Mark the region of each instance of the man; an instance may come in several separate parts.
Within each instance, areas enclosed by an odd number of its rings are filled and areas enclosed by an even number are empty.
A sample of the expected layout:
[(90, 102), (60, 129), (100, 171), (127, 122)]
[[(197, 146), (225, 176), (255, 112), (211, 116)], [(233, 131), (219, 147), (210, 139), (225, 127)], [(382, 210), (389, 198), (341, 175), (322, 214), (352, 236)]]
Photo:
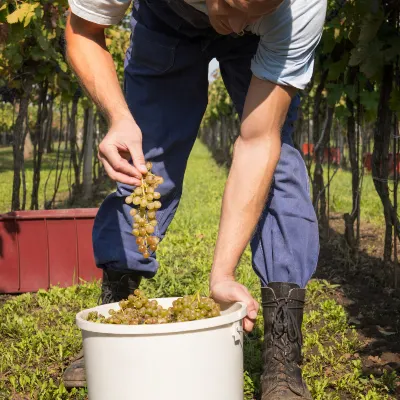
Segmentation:
[[(112, 59), (105, 46), (104, 28), (120, 21), (129, 6), (130, 0), (70, 0), (71, 13), (66, 28), (67, 52), (70, 64), (92, 98), (108, 118), (109, 131), (99, 147), (99, 157), (108, 175), (118, 183), (118, 190), (106, 198), (99, 210), (93, 230), (94, 253), (97, 265), (103, 269), (102, 302), (107, 303), (123, 299), (138, 286), (141, 278), (154, 276), (158, 267), (154, 253), (146, 260), (137, 249), (131, 230), (130, 206), (123, 201), (146, 171), (145, 161), (152, 161), (154, 174), (164, 177), (164, 182), (160, 187), (162, 207), (158, 213), (157, 236), (163, 238), (179, 204), (186, 164), (207, 104), (208, 64), (214, 56), (219, 61), (222, 77), (242, 121), (240, 135), (235, 144), (232, 164), (224, 193), (219, 231), (210, 278), (210, 291), (216, 300), (222, 302), (245, 301), (248, 307), (248, 314), (244, 321), (244, 329), (251, 332), (259, 306), (245, 287), (235, 281), (235, 269), (246, 245), (251, 241), (254, 269), (261, 281), (265, 334), (264, 343), (262, 385), (262, 400), (295, 399), (312, 399), (299, 368), (302, 342), (301, 329), (306, 284), (315, 270), (319, 249), (317, 221), (310, 201), (306, 168), (300, 154), (294, 149), (291, 136), (298, 102), (297, 89), (304, 89), (312, 75), (314, 50), (319, 42), (326, 11), (326, 0), (140, 0), (132, 9), (132, 37), (125, 64), (124, 95), (120, 89)], [(81, 357), (66, 370), (64, 380), (66, 387), (85, 385), (83, 362)]]

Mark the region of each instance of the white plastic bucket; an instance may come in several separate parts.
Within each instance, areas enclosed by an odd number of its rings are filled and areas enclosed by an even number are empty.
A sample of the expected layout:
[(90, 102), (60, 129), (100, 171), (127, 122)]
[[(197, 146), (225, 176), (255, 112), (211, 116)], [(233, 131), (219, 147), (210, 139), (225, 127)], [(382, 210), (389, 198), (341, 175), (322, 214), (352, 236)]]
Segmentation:
[[(168, 324), (146, 325), (122, 325), (102, 324), (86, 321), (87, 314), (91, 311), (97, 311), (106, 317), (110, 309), (119, 310), (118, 302), (84, 310), (77, 314), (76, 321), (82, 332), (89, 400), (243, 400), (243, 337), (242, 320), (246, 314), (246, 304), (236, 303), (221, 311), (221, 316), (202, 320)], [(174, 298), (162, 298), (156, 300), (164, 307), (170, 307)]]

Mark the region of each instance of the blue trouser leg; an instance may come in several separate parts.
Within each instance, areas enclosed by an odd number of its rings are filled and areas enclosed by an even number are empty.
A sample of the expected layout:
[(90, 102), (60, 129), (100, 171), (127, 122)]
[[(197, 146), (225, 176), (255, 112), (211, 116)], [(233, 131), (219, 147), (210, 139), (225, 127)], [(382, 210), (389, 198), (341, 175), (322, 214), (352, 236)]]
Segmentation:
[[(317, 219), (309, 195), (308, 175), (303, 159), (298, 151), (294, 148), (292, 139), (293, 125), (297, 117), (297, 111), (300, 98), (296, 95), (291, 104), (282, 132), (282, 140), (281, 155), (275, 173), (267, 204), (262, 214), (251, 241), (253, 268), (260, 278), (262, 284), (266, 285), (270, 282), (287, 282), (296, 283), (303, 288), (314, 273), (316, 267), (319, 253), (319, 239)], [(251, 53), (257, 47), (257, 40), (249, 36), (246, 48), (242, 52), (244, 57), (233, 59), (226, 53), (224, 47), (215, 49), (219, 59), (222, 77), (239, 114), (242, 115), (245, 98), (251, 77), (250, 67)]]

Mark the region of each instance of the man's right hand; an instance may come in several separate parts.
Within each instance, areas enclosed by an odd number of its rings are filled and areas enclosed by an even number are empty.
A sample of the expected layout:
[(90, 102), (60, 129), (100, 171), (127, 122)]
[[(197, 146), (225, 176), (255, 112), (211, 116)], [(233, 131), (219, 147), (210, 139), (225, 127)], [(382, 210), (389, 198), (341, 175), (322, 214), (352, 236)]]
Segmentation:
[(231, 34), (233, 32), (239, 34), (249, 25), (255, 22), (260, 18), (273, 12), (282, 4), (284, 0), (206, 0), (207, 9), (210, 22), (214, 29), (219, 33), (225, 35)]
[[(99, 146), (98, 158), (102, 163), (108, 176), (112, 179), (119, 182), (134, 186), (140, 186), (142, 175), (147, 172), (145, 161), (142, 149), (142, 134), (140, 129), (132, 117), (124, 117), (111, 124), (109, 131), (102, 141)], [(132, 157), (133, 166), (127, 161)]]
[(241, 11), (235, 8), (233, 8), (224, 0), (206, 0), (207, 9), (210, 22), (213, 27), (219, 34), (226, 35), (233, 33), (231, 32), (239, 33), (246, 27), (247, 23), (247, 15)]

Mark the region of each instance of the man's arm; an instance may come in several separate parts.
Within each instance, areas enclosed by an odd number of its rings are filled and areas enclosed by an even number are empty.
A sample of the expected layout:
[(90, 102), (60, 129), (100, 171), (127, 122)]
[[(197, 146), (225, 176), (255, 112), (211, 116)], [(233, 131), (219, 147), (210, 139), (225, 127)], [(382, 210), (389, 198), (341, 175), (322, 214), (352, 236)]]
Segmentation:
[(216, 300), (229, 302), (241, 300), (246, 302), (248, 306), (248, 317), (244, 322), (246, 331), (252, 329), (258, 308), (258, 304), (251, 296), (245, 287), (235, 282), (235, 269), (244, 250), (249, 242), (266, 202), (275, 169), (280, 157), (281, 142), (280, 138), (281, 130), (285, 120), (291, 100), (297, 89), (276, 85), (269, 81), (261, 80), (253, 76), (247, 96), (242, 120), (241, 133), (234, 146), (233, 160), (223, 197), (221, 218), (210, 281), (210, 288), (213, 296)]
[[(103, 112), (109, 121), (109, 131), (99, 147), (99, 157), (108, 175), (114, 180), (132, 185), (140, 185), (141, 173), (147, 172), (142, 151), (142, 135), (130, 112), (120, 87), (112, 58), (106, 47), (104, 32), (105, 26), (96, 24), (85, 20), (71, 13), (67, 21), (66, 31), (67, 53), (68, 62), (77, 75), (83, 86), (93, 100)], [(130, 165), (128, 160), (132, 156), (134, 166)]]

